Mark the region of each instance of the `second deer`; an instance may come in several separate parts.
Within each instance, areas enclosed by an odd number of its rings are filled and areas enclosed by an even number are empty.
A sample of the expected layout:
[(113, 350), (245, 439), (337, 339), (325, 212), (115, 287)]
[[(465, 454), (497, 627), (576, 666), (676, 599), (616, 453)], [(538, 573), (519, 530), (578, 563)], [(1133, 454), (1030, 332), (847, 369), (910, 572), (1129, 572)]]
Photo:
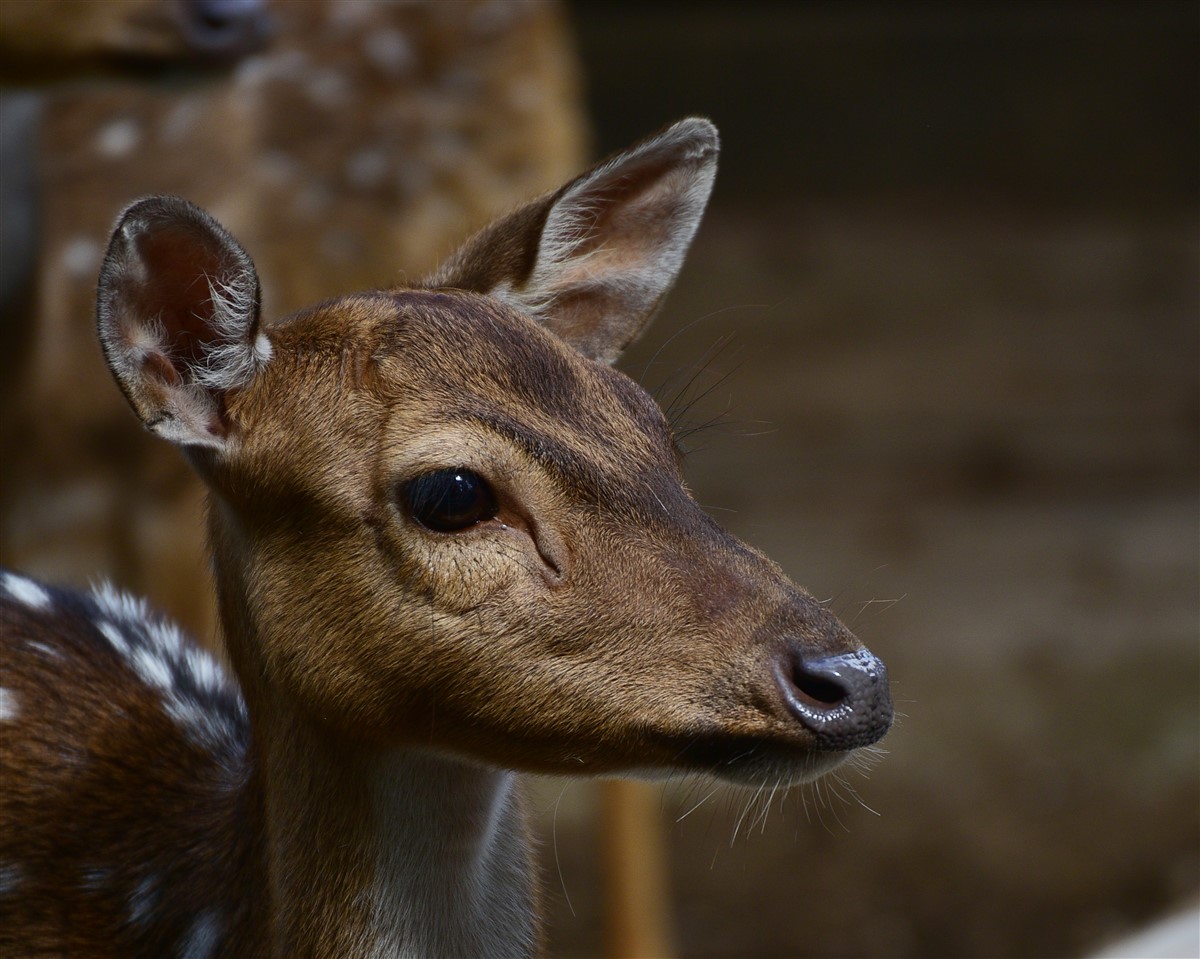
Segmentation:
[(158, 196), (132, 205), (118, 221), (100, 277), (99, 336), (116, 381), (147, 428), (181, 447), (210, 489), (210, 536), (223, 632), (234, 678), (138, 602), (104, 587), (84, 597), (6, 573), (0, 580), (4, 659), (0, 693), (0, 952), (28, 955), (517, 956), (541, 950), (537, 889), (517, 770), (578, 774), (703, 772), (749, 786), (807, 782), (883, 736), (893, 717), (884, 666), (830, 613), (764, 557), (717, 527), (687, 493), (669, 426), (651, 397), (610, 364), (642, 330), (677, 275), (712, 188), (719, 142), (710, 122), (690, 118), (670, 127), (483, 230), (423, 284), (332, 299), (265, 327), (253, 262), (223, 227), (182, 199)]

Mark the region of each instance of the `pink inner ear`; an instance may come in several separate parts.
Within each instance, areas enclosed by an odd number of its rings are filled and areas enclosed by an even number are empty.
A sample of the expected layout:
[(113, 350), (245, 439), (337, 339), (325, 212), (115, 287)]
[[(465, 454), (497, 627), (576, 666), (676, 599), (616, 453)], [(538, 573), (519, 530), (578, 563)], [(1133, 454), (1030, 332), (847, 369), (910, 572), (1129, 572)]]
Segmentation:
[(231, 266), (212, 238), (184, 223), (170, 223), (143, 232), (135, 241), (137, 256), (142, 262), (141, 275), (130, 281), (127, 291), (135, 315), (154, 318), (162, 327), (166, 346), (177, 373), (182, 366), (202, 360), (204, 346), (219, 335), (213, 326), (214, 307), (208, 282), (220, 282)]
[(181, 382), (181, 377), (179, 371), (166, 356), (157, 352), (148, 352), (143, 362), (146, 368), (159, 379), (171, 386), (178, 386)]

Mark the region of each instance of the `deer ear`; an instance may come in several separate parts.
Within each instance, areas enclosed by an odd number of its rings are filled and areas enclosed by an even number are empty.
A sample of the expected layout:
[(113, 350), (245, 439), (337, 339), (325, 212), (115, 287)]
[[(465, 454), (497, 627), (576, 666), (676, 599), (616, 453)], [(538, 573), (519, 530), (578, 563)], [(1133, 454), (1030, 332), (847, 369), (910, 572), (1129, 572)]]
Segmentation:
[(135, 412), (152, 431), (180, 445), (224, 448), (227, 438), (225, 395), (248, 384), (271, 357), (271, 345), (259, 328), (260, 298), (258, 277), (249, 256), (224, 228), (196, 206), (176, 197), (160, 196), (141, 200), (123, 211), (114, 230), (100, 274), (97, 305), (98, 333), (108, 365)]
[(557, 191), (494, 223), (471, 240), (429, 281), (430, 285), (454, 287), (490, 294), (529, 314), (591, 359), (610, 363), (642, 332), (677, 276), (708, 201), (715, 176), (719, 142), (716, 128), (706, 119), (690, 117), (602, 163)]

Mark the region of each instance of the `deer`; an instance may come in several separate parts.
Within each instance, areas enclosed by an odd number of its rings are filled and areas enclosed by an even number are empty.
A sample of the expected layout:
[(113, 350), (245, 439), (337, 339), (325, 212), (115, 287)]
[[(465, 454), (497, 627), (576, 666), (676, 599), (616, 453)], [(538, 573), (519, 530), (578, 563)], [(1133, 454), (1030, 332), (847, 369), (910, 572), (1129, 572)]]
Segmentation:
[(709, 517), (685, 486), (680, 451), (654, 398), (611, 364), (644, 329), (677, 277), (713, 188), (720, 138), (709, 120), (688, 117), (484, 227), (423, 281), (332, 298), (267, 325), (253, 260), (224, 227), (186, 200), (162, 194), (135, 202), (118, 217), (99, 275), (96, 330), (111, 374), (144, 427), (178, 447), (209, 489), (208, 535), (226, 656), (212, 656), (140, 600), (103, 583), (85, 595), (8, 571), (0, 575), (0, 780), (0, 954), (152, 956), (516, 956), (541, 954), (540, 892), (520, 778), (523, 773), (658, 777), (699, 772), (742, 787), (807, 783), (884, 737), (894, 717), (885, 666), (821, 603)]
[(98, 3), (91, 0), (10, 0), (0, 6), (0, 84), (28, 86), (106, 76), (152, 75), (175, 71), (216, 69), (263, 47), (272, 29), (266, 0), (123, 0), (119, 3)]

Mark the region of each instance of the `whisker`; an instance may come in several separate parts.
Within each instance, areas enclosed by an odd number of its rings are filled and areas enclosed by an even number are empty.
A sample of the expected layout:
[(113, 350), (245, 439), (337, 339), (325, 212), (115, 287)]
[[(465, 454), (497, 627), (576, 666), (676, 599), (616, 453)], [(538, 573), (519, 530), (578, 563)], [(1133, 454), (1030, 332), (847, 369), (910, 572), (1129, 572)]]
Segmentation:
[(552, 820), (552, 843), (556, 868), (561, 887), (567, 904), (572, 916), (577, 916), (572, 901), (568, 891), (560, 860), (557, 839), (557, 822), (559, 807), (570, 782), (566, 782), (555, 804)]
[(742, 823), (745, 819), (755, 801), (765, 787), (765, 782), (758, 789), (746, 804), (736, 823), (730, 842), (730, 848), (732, 848), (735, 842)]
[(719, 785), (713, 787), (713, 789), (681, 815), (674, 820), (677, 823), (690, 816), (692, 812), (701, 807), (720, 788)]

